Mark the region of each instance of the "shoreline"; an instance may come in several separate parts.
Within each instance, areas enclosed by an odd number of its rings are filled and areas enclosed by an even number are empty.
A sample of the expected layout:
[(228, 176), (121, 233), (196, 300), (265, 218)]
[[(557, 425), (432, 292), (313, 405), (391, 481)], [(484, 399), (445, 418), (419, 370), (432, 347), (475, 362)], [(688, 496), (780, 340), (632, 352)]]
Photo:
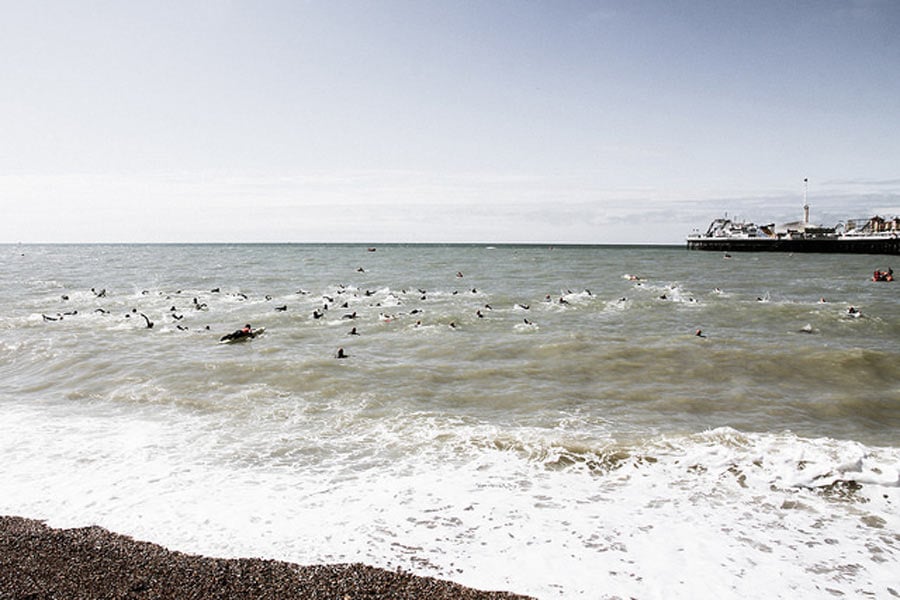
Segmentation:
[(13, 516), (0, 516), (0, 597), (11, 600), (55, 598), (201, 599), (273, 599), (284, 600), (324, 598), (343, 600), (428, 598), (434, 600), (534, 600), (529, 597), (508, 592), (475, 590), (449, 581), (368, 566), (360, 563), (309, 566), (258, 558), (222, 559), (180, 553), (150, 542), (138, 541), (96, 526), (70, 529), (54, 529), (39, 520)]

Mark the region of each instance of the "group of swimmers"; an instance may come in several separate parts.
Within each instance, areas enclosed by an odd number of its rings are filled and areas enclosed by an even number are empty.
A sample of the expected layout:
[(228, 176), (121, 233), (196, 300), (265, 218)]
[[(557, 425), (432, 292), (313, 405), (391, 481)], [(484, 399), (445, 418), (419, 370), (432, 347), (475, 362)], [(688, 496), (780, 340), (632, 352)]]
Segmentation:
[[(255, 339), (265, 328), (255, 329), (248, 323), (241, 328), (220, 337), (219, 342), (230, 342)], [(311, 316), (315, 320), (323, 318), (331, 305), (335, 305), (335, 297), (322, 295), (324, 302), (321, 308), (314, 309)], [(565, 290), (556, 300), (549, 294), (545, 295), (544, 302), (550, 304), (567, 305), (570, 301), (565, 297), (574, 294), (569, 290)], [(151, 329), (156, 325), (147, 315), (133, 308), (124, 318), (129, 318), (133, 316), (143, 318), (146, 328)], [(879, 281), (893, 281), (893, 270), (889, 268), (885, 271), (876, 270), (872, 280)], [(57, 314), (57, 316), (41, 315), (45, 321), (53, 321), (62, 320), (64, 316), (77, 315), (78, 310)], [(477, 319), (486, 319), (486, 311), (494, 310), (489, 303), (475, 310), (474, 314)], [(193, 308), (197, 310), (208, 310), (208, 305), (193, 297)], [(627, 275), (624, 277), (639, 286), (643, 285), (643, 278), (636, 275)], [(106, 289), (98, 290), (92, 287), (91, 291), (96, 298), (104, 298), (108, 295)], [(354, 320), (359, 317), (357, 310), (343, 314), (342, 319)], [(338, 348), (334, 358), (344, 359), (350, 357), (343, 348)], [(382, 321), (393, 321), (396, 317), (382, 312), (378, 314)], [(860, 310), (851, 306), (848, 310), (848, 315), (856, 317), (861, 316)], [(178, 322), (185, 315), (179, 315), (174, 305), (170, 311), (173, 318)], [(519, 310), (530, 310), (530, 304), (516, 303), (513, 308)], [(353, 289), (340, 284), (337, 294), (345, 294)], [(697, 328), (694, 333), (695, 337), (703, 338), (707, 337), (703, 330)], [(536, 327), (534, 322), (526, 318), (522, 320), (529, 329)], [(354, 326), (346, 335), (359, 336), (361, 332)], [(288, 308), (286, 304), (274, 307), (276, 312), (286, 312)], [(428, 297), (425, 289), (417, 289), (422, 301)], [(244, 300), (249, 299), (246, 294), (238, 293), (234, 296)], [(344, 301), (339, 307), (349, 309), (350, 301)], [(189, 328), (179, 323), (175, 326), (180, 330), (185, 331)], [(366, 298), (373, 296), (375, 292), (365, 290), (364, 294)], [(423, 312), (417, 308), (406, 314), (414, 315)], [(449, 322), (449, 328), (457, 330), (457, 322)], [(104, 308), (98, 308), (94, 311), (109, 314)], [(421, 327), (422, 321), (416, 320), (414, 327)], [(588, 289), (583, 292), (589, 297), (594, 296)], [(309, 293), (301, 289), (296, 294), (305, 295)], [(456, 272), (456, 278), (463, 278), (462, 272)], [(210, 293), (219, 293), (221, 289), (215, 288)], [(473, 287), (470, 293), (477, 294), (478, 290)], [(353, 296), (359, 297), (364, 292), (354, 293)], [(267, 295), (265, 300), (272, 300), (272, 296)], [(68, 296), (64, 295), (62, 300), (69, 300)], [(619, 303), (624, 302), (626, 298), (620, 298)], [(668, 299), (664, 293), (660, 298)], [(206, 324), (205, 329), (209, 330), (210, 326)], [(143, 295), (150, 294), (144, 290)], [(453, 295), (460, 293), (454, 290)], [(373, 305), (380, 307), (381, 303)], [(407, 290), (401, 292), (406, 295)], [(763, 298), (756, 298), (762, 302)], [(717, 287), (716, 292), (721, 293)], [(692, 297), (690, 301), (695, 302)]]

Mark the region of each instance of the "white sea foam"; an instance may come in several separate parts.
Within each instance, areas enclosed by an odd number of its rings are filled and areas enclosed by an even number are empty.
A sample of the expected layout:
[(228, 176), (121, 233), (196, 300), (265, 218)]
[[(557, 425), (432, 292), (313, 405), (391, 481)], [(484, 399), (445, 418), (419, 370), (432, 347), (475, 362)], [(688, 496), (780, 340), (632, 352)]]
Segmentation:
[[(589, 432), (570, 420), (562, 431), (522, 428), (500, 430), (484, 423), (425, 414), (373, 421), (361, 417), (368, 407), (323, 413), (272, 406), (286, 421), (263, 420), (235, 430), (216, 422), (222, 415), (200, 415), (171, 410), (111, 413), (55, 407), (14, 411), (2, 421), (0, 478), (9, 484), (0, 501), (0, 512), (45, 518), (55, 527), (96, 524), (184, 551), (223, 556), (263, 556), (303, 563), (359, 561), (450, 578), (475, 587), (512, 590), (540, 597), (819, 597), (825, 593), (886, 595), (895, 582), (900, 524), (900, 453), (849, 442), (801, 439), (789, 434), (743, 434), (726, 428), (679, 438), (663, 437), (632, 444), (582, 438)], [(311, 436), (304, 451), (294, 427)]]

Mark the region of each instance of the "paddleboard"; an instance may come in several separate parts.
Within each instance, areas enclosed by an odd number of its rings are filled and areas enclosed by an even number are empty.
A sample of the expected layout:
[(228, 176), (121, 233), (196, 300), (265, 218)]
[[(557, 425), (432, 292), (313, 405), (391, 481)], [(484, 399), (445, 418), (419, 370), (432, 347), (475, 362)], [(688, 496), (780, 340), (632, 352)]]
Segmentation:
[(220, 339), (219, 344), (230, 344), (246, 342), (262, 335), (265, 331), (265, 327), (261, 327), (256, 329), (252, 330), (251, 334), (235, 337), (224, 339)]

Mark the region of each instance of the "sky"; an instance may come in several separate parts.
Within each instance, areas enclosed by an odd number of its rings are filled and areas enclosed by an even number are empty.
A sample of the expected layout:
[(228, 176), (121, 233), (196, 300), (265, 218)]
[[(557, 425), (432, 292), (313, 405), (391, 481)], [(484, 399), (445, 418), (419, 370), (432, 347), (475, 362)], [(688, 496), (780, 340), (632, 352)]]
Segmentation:
[(807, 178), (812, 221), (828, 225), (849, 218), (900, 214), (900, 3), (895, 0), (738, 1), (420, 0), (17, 1), (0, 0), (0, 242), (298, 242), (682, 243), (686, 235), (724, 214), (763, 222), (800, 220)]

